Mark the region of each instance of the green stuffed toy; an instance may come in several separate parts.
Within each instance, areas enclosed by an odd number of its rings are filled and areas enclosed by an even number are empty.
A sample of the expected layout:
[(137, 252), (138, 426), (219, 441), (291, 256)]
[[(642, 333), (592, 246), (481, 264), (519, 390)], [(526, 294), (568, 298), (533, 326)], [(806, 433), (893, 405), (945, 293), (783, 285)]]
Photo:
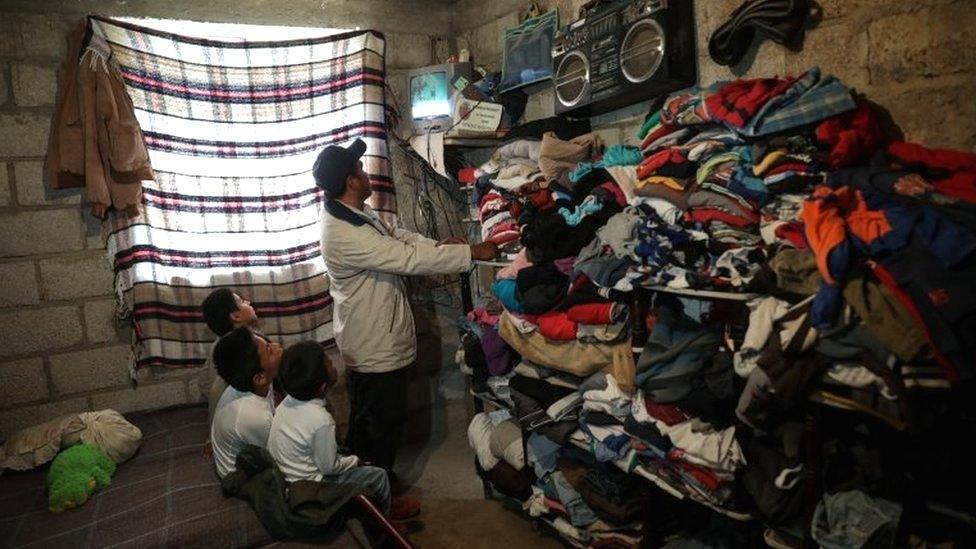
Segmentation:
[(46, 481), (49, 497), (49, 510), (56, 513), (79, 506), (85, 502), (95, 489), (108, 486), (117, 466), (98, 446), (83, 443), (71, 447), (59, 453), (54, 459), (50, 467)]

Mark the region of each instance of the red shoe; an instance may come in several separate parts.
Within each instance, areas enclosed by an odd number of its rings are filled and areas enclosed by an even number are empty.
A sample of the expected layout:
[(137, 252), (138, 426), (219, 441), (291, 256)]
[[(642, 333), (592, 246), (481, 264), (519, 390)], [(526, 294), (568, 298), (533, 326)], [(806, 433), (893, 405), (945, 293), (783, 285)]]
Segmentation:
[(391, 502), (391, 509), (390, 516), (391, 520), (396, 521), (406, 520), (417, 516), (420, 512), (421, 505), (419, 500), (415, 498), (407, 496), (400, 496), (402, 497), (393, 498)]

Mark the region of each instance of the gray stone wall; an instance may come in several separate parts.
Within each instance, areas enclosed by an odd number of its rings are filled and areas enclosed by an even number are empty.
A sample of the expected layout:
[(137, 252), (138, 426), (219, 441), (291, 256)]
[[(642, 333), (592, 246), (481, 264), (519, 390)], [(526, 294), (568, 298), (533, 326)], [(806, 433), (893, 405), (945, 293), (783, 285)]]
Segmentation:
[[(696, 0), (695, 18), (699, 57), (699, 81), (706, 84), (721, 79), (797, 74), (816, 64), (825, 72), (833, 74), (889, 111), (894, 121), (904, 130), (906, 138), (934, 146), (976, 151), (976, 51), (972, 46), (976, 33), (976, 3), (971, 0), (819, 0), (823, 15), (820, 25), (808, 33), (802, 51), (794, 53), (767, 41), (749, 53), (739, 66), (728, 68), (713, 63), (707, 55), (707, 39), (742, 0)], [(497, 71), (501, 65), (501, 37), (505, 28), (516, 24), (528, 1), (498, 0), (488, 3), (477, 0), (459, 0), (452, 11), (459, 48), (468, 48), (477, 63)], [(647, 108), (645, 103), (593, 118), (594, 129), (612, 143), (636, 143), (635, 133)], [(526, 114), (527, 120), (553, 115), (552, 89), (531, 95)], [(546, 8), (557, 7), (561, 24), (572, 20), (584, 0), (543, 0), (538, 3)]]
[[(53, 191), (43, 179), (43, 166), (56, 90), (56, 71), (64, 50), (64, 35), (80, 16), (90, 13), (109, 15), (239, 23), (379, 29), (387, 35), (387, 65), (393, 85), (402, 85), (404, 70), (432, 63), (438, 40), (450, 35), (450, 13), (434, 0), (404, 3), (393, 0), (290, 2), (285, 10), (280, 4), (251, 0), (176, 1), (168, 2), (94, 0), (74, 2), (7, 0), (0, 7), (0, 389), (0, 440), (19, 429), (67, 413), (108, 407), (125, 412), (199, 401), (204, 398), (200, 388), (201, 369), (142, 369), (135, 384), (128, 375), (131, 328), (115, 326), (113, 276), (98, 222), (87, 213), (81, 190)], [(344, 417), (343, 390), (335, 391), (340, 424)], [(415, 192), (408, 179), (402, 191), (412, 197)]]

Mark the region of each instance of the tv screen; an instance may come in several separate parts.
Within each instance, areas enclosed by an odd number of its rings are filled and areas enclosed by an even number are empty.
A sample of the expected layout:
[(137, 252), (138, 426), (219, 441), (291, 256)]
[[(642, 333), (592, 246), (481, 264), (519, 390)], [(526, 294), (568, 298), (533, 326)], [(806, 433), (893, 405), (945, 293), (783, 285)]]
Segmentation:
[(434, 71), (429, 73), (412, 76), (410, 84), (410, 99), (412, 118), (417, 119), (425, 119), (451, 115), (447, 76), (446, 71)]

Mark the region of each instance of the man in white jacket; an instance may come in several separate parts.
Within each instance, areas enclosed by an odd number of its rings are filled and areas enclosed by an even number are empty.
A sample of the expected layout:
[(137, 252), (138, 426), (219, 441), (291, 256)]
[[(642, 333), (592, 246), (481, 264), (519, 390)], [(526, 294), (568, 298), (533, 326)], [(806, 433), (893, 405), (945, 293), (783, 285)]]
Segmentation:
[(498, 249), (492, 242), (468, 246), (459, 237), (437, 242), (418, 234), (384, 224), (364, 201), (371, 195), (370, 183), (360, 160), (366, 149), (365, 143), (358, 139), (347, 148), (329, 145), (318, 156), (312, 170), (316, 183), (327, 195), (322, 221), (321, 249), (330, 281), (330, 292), (334, 302), (334, 331), (337, 344), (349, 373), (347, 379), (350, 391), (351, 411), (346, 443), (351, 451), (366, 462), (387, 469), (392, 486), (395, 482), (393, 468), (396, 451), (406, 418), (406, 367), (416, 360), (416, 338), (414, 322), (402, 275), (426, 275), (460, 273), (470, 270), (472, 259), (492, 259), (498, 256)]

